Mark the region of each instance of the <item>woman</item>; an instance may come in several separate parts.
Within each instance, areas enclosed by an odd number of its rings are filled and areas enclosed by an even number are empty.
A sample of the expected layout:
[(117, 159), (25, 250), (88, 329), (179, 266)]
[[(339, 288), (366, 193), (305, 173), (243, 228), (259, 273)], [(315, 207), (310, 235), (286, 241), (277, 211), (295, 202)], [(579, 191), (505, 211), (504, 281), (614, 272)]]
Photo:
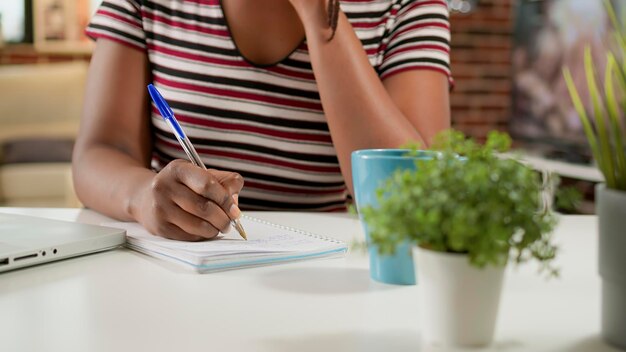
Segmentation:
[[(138, 221), (154, 234), (181, 240), (202, 240), (228, 230), (229, 216), (236, 217), (241, 209), (343, 210), (351, 187), (350, 152), (366, 148), (393, 148), (413, 139), (428, 144), (435, 133), (449, 126), (449, 30), (446, 0), (344, 0), (340, 9), (335, 0), (105, 0), (86, 31), (97, 43), (91, 64), (81, 128), (74, 152), (74, 180), (77, 193), (84, 205), (120, 220)], [(208, 172), (191, 164), (155, 108), (148, 103), (146, 84), (153, 82), (169, 102), (183, 128), (209, 168)]]

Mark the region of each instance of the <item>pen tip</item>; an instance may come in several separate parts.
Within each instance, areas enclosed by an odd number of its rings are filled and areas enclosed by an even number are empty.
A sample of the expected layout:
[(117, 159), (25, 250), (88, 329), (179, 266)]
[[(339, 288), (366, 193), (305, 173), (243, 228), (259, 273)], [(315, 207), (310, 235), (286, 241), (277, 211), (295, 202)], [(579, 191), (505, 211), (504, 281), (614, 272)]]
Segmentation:
[(244, 229), (239, 220), (235, 220), (234, 223), (234, 225), (236, 229), (244, 240), (247, 240), (247, 235)]

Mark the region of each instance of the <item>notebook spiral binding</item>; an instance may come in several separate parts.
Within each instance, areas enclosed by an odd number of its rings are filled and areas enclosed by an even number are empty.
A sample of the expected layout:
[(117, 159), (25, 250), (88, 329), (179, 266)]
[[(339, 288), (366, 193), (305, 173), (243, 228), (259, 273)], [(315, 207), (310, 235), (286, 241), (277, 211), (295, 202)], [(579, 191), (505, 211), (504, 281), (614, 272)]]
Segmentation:
[(324, 236), (307, 231), (295, 228), (288, 226), (278, 224), (268, 221), (250, 216), (243, 214), (242, 213), (242, 217), (249, 220), (266, 225), (268, 225), (279, 229), (286, 230), (303, 235), (334, 243), (339, 244), (344, 244), (344, 242), (339, 240), (334, 239), (330, 237)]

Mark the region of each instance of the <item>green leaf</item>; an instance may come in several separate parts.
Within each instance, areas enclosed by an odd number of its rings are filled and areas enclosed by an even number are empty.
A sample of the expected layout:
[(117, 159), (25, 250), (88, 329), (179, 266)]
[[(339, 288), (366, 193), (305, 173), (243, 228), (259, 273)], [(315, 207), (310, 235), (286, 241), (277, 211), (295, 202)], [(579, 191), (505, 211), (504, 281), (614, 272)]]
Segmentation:
[(564, 68), (563, 72), (567, 87), (571, 97), (574, 107), (580, 118), (583, 125), (583, 128), (594, 157), (598, 163), (602, 162), (598, 145), (594, 129), (591, 123), (576, 87), (570, 72), (568, 68)]
[[(614, 57), (615, 63), (616, 68), (615, 71), (617, 74), (618, 82), (622, 92), (626, 92), (626, 60), (624, 60), (624, 65), (622, 69), (616, 61), (615, 57), (616, 56), (610, 53), (608, 54)], [(626, 52), (625, 52), (621, 55), (626, 56)]]
[(613, 130), (613, 145), (616, 151), (616, 157), (611, 159), (616, 164), (614, 168), (616, 172), (616, 187), (620, 189), (626, 189), (626, 157), (624, 151), (624, 144), (622, 138), (622, 127), (620, 126), (619, 115), (619, 105), (616, 99), (612, 77), (617, 65), (615, 57), (610, 53), (608, 54), (607, 65), (605, 75), (605, 89), (607, 110), (612, 132)]
[(599, 143), (598, 148), (600, 158), (598, 160), (600, 169), (601, 169), (606, 179), (607, 186), (611, 188), (616, 188), (616, 183), (614, 170), (614, 166), (612, 162), (612, 149), (609, 141), (608, 132), (601, 102), (599, 90), (597, 86), (593, 65), (594, 65), (590, 47), (586, 47), (584, 57), (586, 76), (593, 107), (595, 120)]
[(626, 47), (626, 38), (623, 34), (626, 30), (626, 23), (622, 26), (616, 15), (615, 9), (609, 0), (603, 0), (608, 15), (612, 24), (615, 29), (615, 35), (617, 36), (618, 44), (622, 46), (622, 47)]

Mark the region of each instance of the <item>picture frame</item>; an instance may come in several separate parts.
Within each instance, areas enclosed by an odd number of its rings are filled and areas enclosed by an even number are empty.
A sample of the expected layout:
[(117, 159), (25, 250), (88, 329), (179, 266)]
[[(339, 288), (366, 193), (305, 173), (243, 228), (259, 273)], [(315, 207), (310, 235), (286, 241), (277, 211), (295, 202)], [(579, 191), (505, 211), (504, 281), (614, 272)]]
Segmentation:
[(36, 51), (45, 52), (61, 53), (74, 52), (78, 53), (89, 52), (93, 49), (93, 45), (85, 35), (84, 30), (89, 21), (91, 4), (89, 0), (33, 0), (33, 40)]

